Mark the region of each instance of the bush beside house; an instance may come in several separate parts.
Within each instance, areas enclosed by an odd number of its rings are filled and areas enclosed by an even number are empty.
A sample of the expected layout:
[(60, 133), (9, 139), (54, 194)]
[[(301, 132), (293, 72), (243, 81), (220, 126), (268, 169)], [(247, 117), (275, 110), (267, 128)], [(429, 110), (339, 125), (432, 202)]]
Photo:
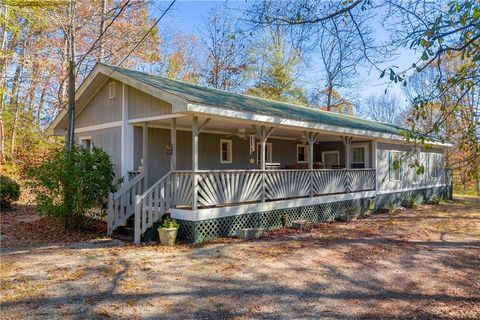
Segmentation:
[(29, 171), (30, 184), (36, 197), (37, 209), (41, 215), (55, 217), (61, 219), (66, 227), (80, 228), (84, 222), (85, 215), (89, 210), (102, 204), (110, 192), (116, 188), (113, 182), (114, 176), (114, 167), (108, 154), (103, 150), (95, 148), (89, 151), (82, 147), (75, 145), (70, 152), (66, 147), (53, 153), (51, 157), (42, 164)]
[(9, 177), (4, 175), (0, 175), (0, 210), (7, 210), (11, 208), (11, 204), (19, 199), (20, 195), (20, 185), (15, 181)]

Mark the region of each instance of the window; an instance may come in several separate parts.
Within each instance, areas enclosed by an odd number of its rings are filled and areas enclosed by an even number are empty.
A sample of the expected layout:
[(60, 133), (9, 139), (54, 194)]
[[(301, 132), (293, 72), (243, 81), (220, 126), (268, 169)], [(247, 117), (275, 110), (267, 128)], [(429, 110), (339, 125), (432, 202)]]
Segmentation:
[(432, 153), (428, 154), (427, 154), (428, 174), (429, 178), (438, 178), (440, 169), (441, 157), (441, 155)]
[(418, 171), (422, 164), (421, 163), (420, 151), (419, 148), (417, 148), (412, 152), (414, 152), (413, 157), (415, 163), (414, 164), (411, 169), (412, 171), (412, 178), (413, 184), (419, 184), (420, 182), (420, 175)]
[(350, 154), (351, 152), (351, 168), (367, 168), (369, 165), (368, 161), (369, 159), (369, 147), (368, 143), (364, 143), (360, 144), (356, 143), (351, 145)]
[(306, 145), (297, 145), (297, 163), (304, 163), (308, 162), (307, 155), (308, 146)]
[(390, 151), (389, 154), (389, 180), (392, 181), (399, 181), (401, 180), (402, 172), (402, 157), (401, 152), (397, 151)]
[(232, 163), (232, 140), (228, 140), (222, 139), (220, 141), (220, 162), (223, 163)]
[(326, 151), (322, 152), (322, 162), (325, 168), (332, 168), (334, 164), (335, 165), (339, 165), (339, 161), (340, 156), (339, 155), (339, 151)]
[[(272, 161), (272, 144), (270, 143), (266, 143), (265, 153), (266, 153), (265, 163), (271, 163)], [(257, 164), (260, 164), (261, 162), (261, 143), (257, 142)]]
[(79, 142), (80, 146), (84, 148), (89, 152), (92, 150), (93, 145), (91, 137), (81, 137), (79, 140)]
[(115, 82), (110, 82), (109, 85), (109, 99), (115, 99), (116, 97), (116, 86)]

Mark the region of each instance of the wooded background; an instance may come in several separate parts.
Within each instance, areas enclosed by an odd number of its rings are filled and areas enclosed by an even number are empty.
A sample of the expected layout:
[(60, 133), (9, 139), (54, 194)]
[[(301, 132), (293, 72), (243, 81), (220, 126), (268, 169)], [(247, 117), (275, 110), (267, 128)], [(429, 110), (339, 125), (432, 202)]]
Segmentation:
[[(480, 5), (478, 1), (432, 1), (420, 0), (390, 1), (384, 0), (312, 1), (255, 1), (218, 3), (203, 20), (203, 24), (195, 34), (187, 34), (174, 30), (161, 22), (149, 32), (159, 15), (165, 12), (170, 3), (140, 0), (75, 0), (73, 15), (69, 10), (71, 1), (47, 1), (3, 0), (0, 7), (1, 32), (0, 87), (0, 160), (3, 172), (22, 175), (26, 169), (42, 161), (51, 150), (61, 145), (62, 141), (46, 137), (44, 130), (68, 101), (68, 33), (73, 29), (76, 84), (77, 88), (97, 61), (143, 71), (233, 92), (238, 92), (324, 110), (348, 114), (403, 126), (410, 129), (406, 137), (422, 139), (427, 135), (433, 135), (454, 143), (456, 147), (447, 153), (447, 165), (454, 169), (454, 184), (458, 191), (480, 194), (480, 156), (479, 141), (480, 69)], [(401, 95), (390, 90), (359, 99), (361, 87), (358, 78), (367, 68), (393, 86), (401, 86)], [(414, 48), (419, 55), (412, 66), (403, 70), (393, 65), (400, 48)], [(380, 22), (389, 35), (388, 41), (377, 41), (373, 25)], [(304, 86), (306, 68), (317, 76), (314, 86)], [(312, 63), (314, 56), (319, 63)]]

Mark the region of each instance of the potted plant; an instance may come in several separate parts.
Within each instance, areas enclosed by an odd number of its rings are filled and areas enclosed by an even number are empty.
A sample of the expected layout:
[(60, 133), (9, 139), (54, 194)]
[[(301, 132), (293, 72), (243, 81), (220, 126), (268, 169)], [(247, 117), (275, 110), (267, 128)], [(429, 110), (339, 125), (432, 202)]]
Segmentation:
[(158, 229), (159, 236), (161, 244), (167, 246), (172, 246), (175, 244), (178, 228), (179, 228), (179, 224), (175, 219), (171, 219), (167, 218), (163, 222), (162, 226)]

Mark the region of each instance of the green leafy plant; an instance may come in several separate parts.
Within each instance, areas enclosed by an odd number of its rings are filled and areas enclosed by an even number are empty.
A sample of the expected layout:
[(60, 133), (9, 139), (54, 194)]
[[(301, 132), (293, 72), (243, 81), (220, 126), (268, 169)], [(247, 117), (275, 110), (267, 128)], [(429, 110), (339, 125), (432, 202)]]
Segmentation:
[(435, 204), (433, 205), (439, 204), (440, 200), (440, 198), (436, 196), (434, 196), (428, 200), (427, 204)]
[(75, 144), (70, 152), (66, 147), (55, 152), (42, 164), (35, 168), (29, 170), (30, 184), (36, 196), (37, 208), (40, 214), (59, 218), (63, 220), (65, 226), (77, 228), (83, 224), (85, 214), (94, 207), (99, 206), (107, 197), (109, 192), (114, 191), (115, 187), (113, 183), (114, 173), (114, 167), (108, 154), (103, 150), (95, 148), (89, 151)]
[(338, 216), (337, 220), (342, 222), (346, 222), (356, 220), (360, 214), (361, 209), (358, 205), (354, 205), (348, 208)]
[(0, 175), (0, 209), (7, 210), (11, 208), (11, 204), (19, 199), (20, 193), (20, 185), (15, 181), (9, 177), (4, 175)]
[(168, 218), (164, 220), (161, 227), (164, 228), (177, 228), (177, 230), (180, 226), (178, 222), (174, 219), (173, 219)]
[(417, 205), (418, 201), (418, 196), (416, 194), (412, 194), (404, 203), (403, 206), (408, 209), (412, 209), (413, 208)]

